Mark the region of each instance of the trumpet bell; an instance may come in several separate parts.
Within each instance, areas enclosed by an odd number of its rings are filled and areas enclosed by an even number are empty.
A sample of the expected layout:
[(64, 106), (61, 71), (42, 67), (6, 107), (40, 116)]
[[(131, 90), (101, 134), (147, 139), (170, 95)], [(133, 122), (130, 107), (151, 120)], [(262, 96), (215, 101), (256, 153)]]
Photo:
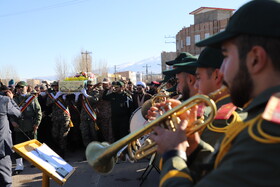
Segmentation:
[[(100, 173), (107, 174), (105, 173), (110, 173), (113, 169), (116, 162), (116, 157), (111, 155), (107, 155), (106, 151), (110, 146), (110, 144), (106, 142), (102, 142), (102, 143), (94, 141), (87, 146), (85, 154), (86, 154), (86, 159), (87, 159), (89, 164), (94, 167), (94, 169)], [(104, 155), (103, 157), (99, 157), (100, 155)], [(94, 152), (92, 151), (93, 149), (94, 151)], [(97, 156), (98, 154), (98, 158)]]

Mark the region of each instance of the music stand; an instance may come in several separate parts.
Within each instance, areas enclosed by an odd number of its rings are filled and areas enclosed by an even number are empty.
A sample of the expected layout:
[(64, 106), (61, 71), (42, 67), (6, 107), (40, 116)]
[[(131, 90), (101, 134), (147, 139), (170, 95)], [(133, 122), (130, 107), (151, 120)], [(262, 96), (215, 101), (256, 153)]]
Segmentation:
[(144, 172), (139, 179), (140, 180), (141, 180), (140, 186), (141, 186), (148, 176), (153, 168), (155, 168), (158, 173), (160, 173), (160, 170), (158, 166), (159, 164), (159, 160), (160, 156), (156, 153), (154, 153), (151, 157), (149, 163)]
[(33, 165), (42, 171), (42, 186), (45, 187), (49, 187), (49, 179), (51, 178), (60, 185), (63, 185), (67, 180), (73, 173), (75, 169), (65, 161), (57, 154), (50, 148), (45, 144), (33, 139), (13, 146), (13, 149), (21, 156), (25, 159), (32, 163)]

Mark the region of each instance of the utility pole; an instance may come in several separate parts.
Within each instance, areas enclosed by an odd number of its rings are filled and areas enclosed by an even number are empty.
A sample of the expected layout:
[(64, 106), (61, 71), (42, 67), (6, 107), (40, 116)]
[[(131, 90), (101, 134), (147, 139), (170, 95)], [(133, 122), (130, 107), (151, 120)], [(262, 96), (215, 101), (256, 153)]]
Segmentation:
[(148, 79), (148, 68), (152, 66), (148, 66), (148, 64), (144, 65), (146, 66), (142, 66), (146, 68), (146, 79)]
[(117, 66), (115, 64), (114, 68), (114, 72), (115, 82), (116, 80), (116, 76)]
[(91, 54), (92, 54), (92, 52), (86, 51), (85, 52), (81, 52), (83, 58), (83, 55), (87, 56), (86, 57), (86, 64), (85, 62), (86, 66), (86, 72), (91, 72), (91, 70), (89, 71), (88, 67), (89, 69), (88, 61), (88, 55)]
[[(176, 39), (175, 36), (164, 36), (165, 39), (167, 39), (171, 40), (169, 39), (175, 40)], [(167, 41), (165, 40), (165, 44), (171, 43), (175, 44), (177, 42), (173, 41)]]

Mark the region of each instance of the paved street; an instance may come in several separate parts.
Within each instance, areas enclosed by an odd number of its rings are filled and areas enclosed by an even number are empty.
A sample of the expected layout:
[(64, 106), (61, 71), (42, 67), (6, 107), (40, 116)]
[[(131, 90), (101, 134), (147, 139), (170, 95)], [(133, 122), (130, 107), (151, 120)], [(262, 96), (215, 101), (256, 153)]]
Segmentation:
[[(66, 161), (76, 169), (72, 176), (69, 178), (63, 186), (66, 187), (70, 187), (77, 186), (82, 187), (86, 186), (101, 187), (110, 187), (108, 186), (117, 187), (123, 187), (140, 186), (141, 180), (140, 182), (139, 178), (143, 173), (149, 162), (148, 160), (142, 160), (136, 163), (124, 162), (115, 165), (114, 169), (111, 174), (105, 175), (101, 175), (97, 173), (88, 165), (87, 161), (82, 161), (83, 156), (84, 152), (80, 150), (73, 153), (67, 153), (66, 157)], [(13, 187), (38, 187), (42, 186), (42, 174), (40, 170), (36, 168), (31, 168), (29, 163), (25, 161), (25, 170), (19, 175), (13, 176)], [(142, 185), (143, 187), (148, 186), (158, 186), (159, 175), (157, 171), (153, 168), (151, 172), (146, 179)], [(50, 184), (51, 187), (56, 187), (61, 186), (51, 179)]]

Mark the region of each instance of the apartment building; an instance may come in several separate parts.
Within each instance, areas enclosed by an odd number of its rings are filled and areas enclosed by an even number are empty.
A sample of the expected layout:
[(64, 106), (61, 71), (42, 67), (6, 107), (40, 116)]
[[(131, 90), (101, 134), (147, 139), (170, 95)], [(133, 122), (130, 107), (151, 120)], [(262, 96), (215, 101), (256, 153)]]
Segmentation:
[(194, 15), (194, 24), (189, 26), (190, 27), (185, 27), (178, 32), (176, 36), (176, 51), (177, 55), (182, 52), (188, 52), (194, 55), (199, 55), (203, 48), (199, 48), (194, 45), (199, 41), (217, 33), (224, 30), (227, 24), (230, 17), (233, 13), (234, 9), (217, 8), (209, 7), (201, 7), (188, 14)]

